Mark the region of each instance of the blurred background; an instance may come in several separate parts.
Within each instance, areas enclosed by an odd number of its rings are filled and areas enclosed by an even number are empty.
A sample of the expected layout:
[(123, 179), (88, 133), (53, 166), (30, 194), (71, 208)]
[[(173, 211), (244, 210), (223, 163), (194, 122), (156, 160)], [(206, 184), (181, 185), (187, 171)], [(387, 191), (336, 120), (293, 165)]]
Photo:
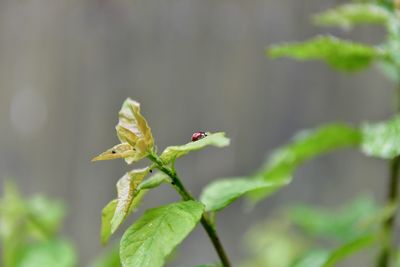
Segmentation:
[[(14, 181), (26, 196), (40, 192), (65, 202), (69, 210), (63, 233), (77, 244), (81, 267), (101, 251), (99, 240), (100, 214), (104, 205), (116, 195), (115, 183), (129, 168), (122, 160), (92, 163), (89, 159), (118, 142), (113, 128), (117, 122), (117, 113), (124, 99), (130, 97), (142, 103), (142, 112), (151, 126), (159, 151), (168, 145), (187, 143), (195, 130), (226, 131), (233, 141), (229, 148), (219, 150), (211, 148), (190, 155), (178, 161), (177, 168), (188, 187), (197, 196), (206, 184), (216, 178), (249, 174), (260, 166), (269, 152), (288, 141), (297, 130), (315, 127), (323, 122), (342, 121), (352, 123), (385, 119), (393, 113), (392, 85), (373, 68), (355, 75), (336, 73), (322, 63), (300, 63), (289, 60), (272, 60), (265, 57), (265, 47), (276, 42), (303, 40), (320, 33), (329, 32), (345, 38), (375, 44), (385, 35), (381, 27), (361, 27), (355, 33), (313, 27), (308, 17), (312, 14), (345, 1), (319, 0), (167, 0), (96, 0), (88, 1), (66, 0), (2, 0), (0, 6), (0, 188), (6, 178)], [(351, 200), (356, 193), (369, 192), (379, 201), (383, 200), (387, 173), (385, 162), (364, 157), (357, 152), (345, 150), (308, 163), (298, 171), (292, 184), (261, 203), (250, 214), (243, 211), (243, 202), (239, 201), (222, 212), (218, 222), (222, 240), (234, 262), (239, 262), (243, 256), (242, 234), (255, 222), (292, 203), (303, 203), (334, 207)], [(191, 266), (216, 260), (216, 256), (203, 229), (199, 228), (182, 244), (172, 266)], [(176, 194), (166, 185), (148, 194), (136, 217), (146, 208), (178, 200)], [(120, 230), (114, 240), (118, 239), (132, 218)]]

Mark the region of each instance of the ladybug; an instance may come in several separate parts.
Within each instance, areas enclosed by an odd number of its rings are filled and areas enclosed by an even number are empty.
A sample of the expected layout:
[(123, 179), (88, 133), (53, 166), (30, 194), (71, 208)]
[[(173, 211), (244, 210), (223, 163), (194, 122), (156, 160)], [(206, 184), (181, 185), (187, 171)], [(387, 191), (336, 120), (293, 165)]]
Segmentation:
[(208, 135), (207, 133), (202, 131), (200, 131), (193, 133), (193, 134), (191, 139), (193, 143), (194, 142), (199, 140), (207, 136)]

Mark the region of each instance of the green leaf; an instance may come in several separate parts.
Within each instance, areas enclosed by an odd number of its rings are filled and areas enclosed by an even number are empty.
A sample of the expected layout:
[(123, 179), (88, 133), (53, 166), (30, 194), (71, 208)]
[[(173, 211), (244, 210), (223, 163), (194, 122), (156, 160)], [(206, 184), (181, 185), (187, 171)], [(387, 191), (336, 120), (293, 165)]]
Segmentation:
[[(147, 192), (150, 189), (159, 186), (161, 183), (169, 181), (169, 177), (161, 172), (156, 173), (146, 180), (141, 181), (146, 173), (147, 174), (149, 170), (137, 170), (136, 173), (128, 173), (119, 181), (117, 186), (120, 198), (111, 201), (104, 207), (102, 212), (101, 235), (101, 243), (106, 244), (110, 237), (129, 214), (134, 211), (140, 203), (142, 198)], [(118, 203), (120, 204), (120, 208), (117, 210)], [(112, 224), (114, 221), (114, 227)]]
[(373, 124), (367, 124), (363, 125), (362, 130), (362, 150), (366, 155), (386, 159), (392, 159), (395, 157), (400, 155), (400, 117), (396, 116), (390, 120), (384, 122)]
[(105, 245), (108, 241), (112, 233), (111, 232), (111, 221), (113, 217), (114, 216), (118, 201), (119, 200), (115, 199), (111, 201), (103, 208), (102, 212), (101, 229), (101, 235), (100, 233), (101, 239), (101, 243)]
[(388, 10), (382, 7), (375, 4), (367, 3), (353, 3), (349, 4), (345, 4), (336, 8), (328, 10), (314, 16), (313, 20), (316, 24), (324, 26), (338, 26), (343, 28), (348, 29), (352, 27), (357, 24), (385, 24), (389, 20), (391, 15)]
[(271, 216), (272, 219), (256, 223), (255, 225), (252, 225), (246, 233), (244, 243), (248, 252), (251, 256), (243, 262), (240, 266), (247, 267), (262, 267), (266, 266), (271, 267), (288, 267), (295, 260), (302, 255), (309, 245), (307, 241), (299, 235), (298, 231), (292, 228), (290, 223), (285, 216)]
[(157, 172), (147, 179), (141, 182), (139, 185), (137, 190), (147, 189), (151, 189), (157, 187), (163, 183), (168, 183), (170, 180), (169, 176), (161, 172)]
[(6, 180), (4, 187), (4, 194), (0, 202), (0, 237), (2, 240), (2, 244), (1, 259), (4, 266), (15, 266), (16, 261), (20, 258), (20, 253), (25, 244), (25, 240), (29, 233), (26, 228), (26, 215), (27, 211), (25, 202), (22, 198), (14, 183)]
[(148, 267), (162, 267), (165, 259), (178, 244), (182, 242), (185, 237), (191, 232), (199, 221), (204, 210), (204, 206), (201, 203), (193, 201), (182, 202), (174, 203), (146, 211), (143, 216), (136, 221), (123, 235), (120, 246), (120, 253), (122, 266), (127, 267), (135, 266)]
[(18, 234), (21, 230), (22, 225), (18, 222), (25, 219), (26, 211), (26, 203), (22, 198), (14, 183), (10, 182), (5, 182), (4, 189), (4, 194), (2, 199), (0, 199), (0, 236), (7, 239), (10, 238), (12, 239), (13, 234)]
[(38, 195), (30, 199), (27, 203), (28, 221), (33, 228), (33, 231), (36, 231), (39, 235), (43, 237), (48, 238), (55, 235), (59, 230), (61, 226), (62, 221), (65, 215), (65, 207), (61, 202), (48, 199), (42, 196)]
[(378, 238), (376, 234), (371, 234), (363, 236), (351, 241), (336, 249), (332, 252), (322, 266), (323, 267), (328, 267), (335, 266), (339, 261), (356, 252), (372, 245), (378, 240)]
[(117, 185), (118, 197), (117, 204), (114, 215), (111, 221), (111, 233), (114, 233), (119, 226), (120, 226), (127, 216), (132, 208), (132, 204), (134, 199), (138, 193), (137, 188), (144, 178), (149, 172), (150, 169), (147, 167), (142, 169), (134, 170), (126, 174), (118, 181)]
[(338, 70), (347, 71), (355, 71), (360, 70), (368, 66), (374, 59), (383, 55), (383, 53), (380, 49), (362, 44), (343, 40), (330, 36), (317, 36), (319, 37), (300, 43), (290, 43), (273, 46), (268, 49), (268, 55), (273, 58), (282, 57), (290, 57), (299, 60), (320, 60), (325, 61), (332, 67)]
[(52, 240), (41, 243), (37, 243), (27, 247), (25, 251), (21, 254), (19, 259), (15, 267), (55, 267), (53, 266), (62, 267), (76, 267), (76, 256), (74, 251), (72, 247), (68, 242), (60, 240)]
[(348, 242), (359, 237), (371, 232), (375, 225), (380, 225), (380, 223), (374, 224), (368, 223), (372, 220), (378, 219), (377, 216), (382, 217), (382, 212), (380, 212), (372, 200), (368, 198), (364, 197), (357, 199), (341, 208), (336, 210), (304, 206), (300, 206), (294, 207), (289, 210), (289, 215), (292, 222), (308, 234), (316, 238), (323, 238), (343, 242)]
[(160, 157), (163, 162), (167, 164), (180, 157), (192, 151), (200, 150), (205, 147), (210, 145), (218, 147), (223, 147), (228, 146), (230, 142), (223, 132), (217, 132), (219, 133), (208, 134), (208, 136), (197, 141), (188, 143), (184, 145), (178, 146), (171, 146), (166, 148), (163, 152)]
[(223, 209), (237, 199), (245, 194), (258, 189), (262, 189), (272, 191), (274, 191), (286, 184), (287, 184), (287, 181), (276, 181), (268, 182), (260, 180), (244, 178), (237, 178), (231, 179), (218, 180), (212, 183), (205, 188), (200, 197), (201, 202), (205, 205), (207, 211), (217, 211)]
[(319, 250), (314, 250), (310, 251), (303, 255), (292, 264), (291, 263), (290, 267), (321, 267), (322, 264), (324, 264), (329, 256), (330, 252), (326, 250), (322, 249), (317, 249)]
[[(255, 177), (263, 177), (264, 180), (268, 182), (280, 182), (284, 184), (289, 182), (294, 171), (302, 164), (306, 161), (325, 153), (342, 148), (359, 146), (361, 139), (360, 131), (344, 124), (329, 124), (313, 130), (303, 131), (296, 135), (291, 143), (275, 151), (268, 159), (266, 163), (259, 172), (255, 174)], [(264, 190), (258, 190), (250, 194), (254, 201), (261, 199), (269, 195), (270, 191)]]
[(378, 66), (381, 71), (388, 79), (392, 80), (396, 84), (400, 82), (400, 73), (399, 73), (397, 65), (388, 60), (383, 60), (378, 63)]
[(89, 267), (121, 267), (120, 259), (119, 254), (119, 247), (116, 245), (111, 247), (111, 249), (109, 249), (103, 252), (94, 262), (89, 265)]

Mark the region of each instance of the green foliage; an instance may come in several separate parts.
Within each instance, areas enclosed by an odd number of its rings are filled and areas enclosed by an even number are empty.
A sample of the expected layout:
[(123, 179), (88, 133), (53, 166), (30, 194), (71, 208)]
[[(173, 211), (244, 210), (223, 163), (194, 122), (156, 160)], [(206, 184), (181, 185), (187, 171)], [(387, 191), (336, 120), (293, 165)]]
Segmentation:
[(119, 252), (119, 247), (115, 245), (114, 245), (110, 248), (112, 249), (107, 250), (96, 259), (88, 266), (90, 267), (121, 267)]
[(274, 216), (273, 218), (264, 222), (259, 222), (250, 228), (245, 235), (244, 243), (251, 258), (249, 258), (239, 264), (240, 267), (288, 267), (299, 257), (304, 253), (306, 248), (307, 248), (306, 241), (303, 237), (297, 234), (286, 217), (282, 217)]
[[(191, 152), (209, 146), (223, 147), (229, 145), (229, 140), (222, 132), (211, 134), (202, 139), (179, 146), (169, 146), (158, 156), (149, 124), (140, 113), (140, 103), (127, 98), (119, 113), (119, 121), (116, 128), (120, 143), (95, 157), (93, 161), (123, 158), (129, 164), (147, 157), (153, 164), (143, 169), (132, 170), (121, 178), (117, 183), (118, 199), (112, 201), (103, 209), (101, 238), (104, 243), (137, 206), (144, 194), (163, 183), (167, 183), (173, 186), (184, 201), (148, 210), (124, 233), (120, 246), (121, 261), (124, 267), (135, 266), (162, 266), (166, 258), (177, 245), (192, 231), (200, 219), (219, 255), (223, 266), (230, 266), (216, 232), (215, 219), (216, 213), (229, 205), (243, 195), (247, 195), (254, 201), (262, 199), (290, 183), (295, 170), (309, 160), (335, 150), (345, 148), (357, 148), (369, 156), (387, 159), (392, 159), (400, 155), (400, 117), (385, 122), (374, 124), (366, 124), (361, 127), (352, 127), (345, 124), (329, 124), (310, 131), (301, 132), (288, 144), (274, 151), (260, 170), (247, 177), (216, 180), (205, 188), (200, 197), (202, 204), (196, 200), (184, 186), (175, 169), (175, 160)], [(266, 237), (256, 232), (251, 244), (259, 246), (252, 251), (268, 251), (244, 263), (243, 266), (303, 267), (332, 266), (345, 257), (377, 242), (381, 236), (376, 224), (382, 224), (392, 217), (396, 209), (395, 204), (380, 211), (370, 202), (361, 199), (347, 208), (333, 213), (303, 206), (294, 208), (276, 226), (268, 228)], [(400, 81), (400, 23), (392, 1), (364, 1), (340, 6), (314, 16), (314, 22), (319, 25), (349, 28), (359, 24), (383, 24), (389, 34), (381, 44), (374, 46), (341, 39), (331, 36), (318, 36), (307, 41), (296, 43), (288, 43), (271, 47), (266, 53), (272, 57), (289, 57), (299, 60), (322, 60), (335, 69), (349, 72), (361, 70), (376, 62), (380, 65), (385, 74), (395, 81)], [(317, 238), (331, 241), (330, 246), (321, 248), (314, 245)], [(154, 169), (161, 171), (146, 179), (147, 174)], [(301, 236), (290, 230), (293, 225), (302, 232)]]
[[(104, 207), (102, 212), (101, 235), (101, 243), (106, 244), (110, 237), (122, 223), (129, 214), (135, 210), (148, 190), (156, 187), (165, 182), (169, 182), (169, 177), (162, 173), (157, 173), (143, 181), (144, 176), (150, 171), (146, 168), (141, 170), (136, 170), (126, 174), (118, 181), (117, 186), (118, 194), (120, 197), (111, 201)], [(120, 205), (118, 210), (118, 204)]]
[(122, 264), (125, 267), (135, 266), (148, 267), (156, 267), (163, 266), (164, 260), (172, 251), (194, 228), (199, 221), (204, 210), (204, 206), (198, 202), (192, 201), (185, 201), (171, 204), (146, 211), (144, 215), (135, 222), (125, 233), (122, 238), (120, 251)]
[(165, 174), (161, 172), (157, 172), (159, 173), (156, 173), (147, 179), (141, 182), (138, 187), (137, 190), (150, 189), (156, 188), (157, 187), (163, 183), (168, 183), (170, 182), (170, 178)]
[(238, 198), (252, 191), (261, 189), (270, 191), (274, 191), (286, 184), (286, 181), (271, 181), (271, 182), (253, 179), (239, 178), (230, 179), (218, 180), (208, 185), (204, 190), (200, 198), (201, 202), (205, 205), (207, 211), (216, 211), (220, 210), (224, 208), (230, 204)]
[(320, 267), (325, 263), (329, 256), (330, 252), (326, 250), (322, 249), (316, 249), (308, 252), (303, 255), (299, 258), (292, 264), (291, 263), (290, 267)]
[[(139, 204), (141, 196), (137, 190), (138, 186), (149, 172), (149, 168), (144, 168), (142, 169), (134, 170), (124, 175), (117, 183), (117, 187), (118, 197), (117, 204), (114, 215), (111, 221), (111, 233), (114, 233), (124, 220), (131, 210), (135, 208)], [(133, 201), (136, 199), (137, 201)]]
[[(243, 262), (239, 267), (321, 267), (334, 266), (345, 258), (361, 250), (378, 243), (380, 235), (379, 226), (384, 218), (381, 216), (385, 209), (379, 210), (371, 199), (364, 197), (355, 200), (351, 203), (337, 209), (308, 206), (298, 206), (290, 207), (272, 220), (252, 226), (246, 235), (246, 242), (251, 258)], [(374, 220), (374, 224), (369, 223)]]
[(204, 147), (212, 145), (218, 147), (223, 147), (228, 146), (230, 142), (228, 138), (225, 137), (225, 133), (220, 132), (218, 133), (209, 134), (206, 137), (195, 142), (190, 142), (184, 145), (178, 146), (171, 146), (166, 148), (162, 153), (160, 157), (164, 164), (167, 164), (184, 155), (192, 151), (203, 149)]
[[(302, 164), (306, 161), (323, 154), (339, 149), (349, 147), (355, 147), (360, 144), (361, 136), (360, 132), (356, 129), (344, 124), (331, 124), (323, 126), (314, 130), (310, 130), (301, 132), (294, 137), (292, 142), (273, 152), (264, 165), (254, 176), (269, 182), (275, 181), (284, 184), (290, 182), (293, 172)], [(274, 191), (262, 189), (251, 193), (251, 197), (253, 201), (257, 201), (269, 195)]]
[(377, 241), (377, 235), (375, 234), (372, 234), (368, 235), (362, 236), (358, 238), (347, 243), (331, 252), (329, 256), (326, 260), (322, 266), (323, 267), (329, 267), (333, 266), (341, 260), (352, 254), (372, 245)]
[[(400, 156), (400, 116), (385, 122), (365, 124), (361, 127), (352, 127), (345, 124), (329, 124), (310, 131), (302, 131), (288, 144), (274, 151), (258, 171), (249, 176), (217, 180), (208, 185), (203, 191), (198, 202), (184, 186), (175, 169), (175, 160), (189, 153), (209, 146), (222, 147), (228, 146), (230, 142), (223, 132), (209, 133), (205, 138), (179, 146), (169, 146), (158, 156), (151, 129), (141, 112), (139, 103), (129, 98), (124, 101), (119, 113), (116, 130), (119, 143), (94, 158), (92, 161), (124, 159), (128, 165), (146, 158), (152, 162), (146, 167), (129, 171), (117, 183), (117, 198), (109, 202), (102, 210), (101, 243), (105, 244), (127, 217), (137, 208), (145, 194), (164, 183), (173, 186), (183, 201), (149, 209), (125, 231), (119, 247), (108, 251), (92, 263), (90, 267), (162, 267), (171, 252), (191, 233), (200, 220), (221, 260), (221, 264), (201, 265), (197, 267), (230, 266), (218, 236), (215, 221), (216, 214), (242, 196), (247, 195), (254, 201), (262, 199), (290, 183), (297, 168), (309, 160), (335, 150), (345, 148), (357, 148), (369, 156), (390, 160)], [(336, 211), (304, 206), (293, 207), (280, 218), (256, 226), (249, 231), (246, 242), (252, 257), (242, 263), (240, 267), (326, 267), (333, 266), (343, 259), (365, 248), (380, 242), (389, 248), (388, 220), (393, 218), (397, 208), (396, 197), (392, 197), (392, 202), (381, 210), (368, 199), (360, 199), (344, 208)], [(377, 61), (383, 72), (394, 81), (400, 81), (400, 24), (394, 2), (389, 0), (375, 1), (365, 1), (343, 5), (323, 12), (313, 17), (315, 24), (326, 26), (338, 26), (347, 29), (359, 24), (383, 24), (388, 32), (386, 39), (380, 44), (375, 46), (344, 40), (331, 36), (318, 36), (305, 42), (281, 44), (268, 49), (267, 54), (272, 57), (289, 57), (299, 60), (323, 60), (335, 69), (348, 72), (362, 70)], [(58, 235), (65, 209), (59, 202), (51, 201), (43, 197), (25, 198), (11, 185), (7, 185), (4, 196), (0, 201), (0, 234), (3, 252), (2, 259), (4, 267), (72, 267), (76, 265), (76, 258), (72, 245)], [(157, 173), (147, 177), (153, 169), (158, 169)]]
[(264, 167), (259, 171), (258, 175), (262, 176), (267, 180), (282, 180), (282, 177), (290, 175), (301, 164), (308, 160), (320, 155), (337, 149), (349, 147), (356, 147), (362, 138), (358, 130), (345, 124), (329, 124), (313, 130), (305, 130), (297, 134), (290, 143), (275, 151), (272, 154), (267, 161)]
[(397, 117), (385, 122), (374, 124), (365, 124), (362, 128), (363, 137), (362, 146), (362, 151), (367, 155), (385, 159), (391, 159), (399, 155), (400, 155), (400, 117)]
[(111, 201), (103, 208), (102, 212), (101, 229), (101, 235), (100, 233), (101, 239), (101, 243), (105, 245), (108, 241), (112, 233), (111, 228), (111, 223), (112, 219), (114, 216), (118, 201), (119, 200), (115, 199)]
[(331, 66), (336, 69), (344, 71), (355, 71), (360, 70), (368, 66), (375, 59), (383, 56), (383, 52), (379, 49), (374, 47), (339, 39), (332, 36), (320, 36), (301, 43), (290, 43), (272, 46), (268, 50), (268, 55), (273, 58), (282, 57), (290, 57), (299, 60), (322, 60), (327, 62)]
[(378, 5), (370, 3), (352, 3), (350, 4), (345, 4), (336, 8), (330, 9), (314, 16), (313, 15), (313, 20), (317, 25), (328, 26), (338, 26), (343, 28), (348, 29), (358, 24), (386, 24), (391, 16), (390, 12), (386, 9)]
[(289, 211), (289, 217), (291, 221), (303, 229), (304, 232), (313, 237), (322, 237), (342, 243), (348, 242), (361, 236), (363, 236), (371, 231), (370, 226), (365, 224), (374, 214), (378, 214), (378, 209), (374, 203), (369, 199), (364, 197), (365, 198), (360, 198), (340, 209), (335, 211), (320, 208), (303, 206), (294, 206)]
[(38, 234), (53, 235), (57, 233), (60, 228), (65, 215), (65, 207), (61, 202), (52, 200), (52, 201), (40, 195), (32, 197), (27, 203), (27, 207), (28, 217), (30, 218), (29, 222), (33, 227), (33, 231), (35, 228), (39, 228)]
[(255, 201), (262, 199), (284, 186), (290, 183), (294, 171), (304, 162), (322, 154), (341, 148), (352, 147), (356, 147), (361, 143), (362, 136), (359, 130), (344, 124), (333, 124), (326, 125), (314, 130), (304, 131), (295, 136), (291, 143), (275, 151), (268, 159), (264, 166), (257, 172), (253, 175), (247, 178), (227, 179), (218, 180), (207, 186), (201, 196), (201, 200), (206, 206), (206, 210), (211, 211), (216, 211), (222, 209), (244, 194), (248, 195)]
[(19, 258), (17, 261), (16, 267), (55, 267), (53, 266), (62, 267), (76, 267), (76, 258), (74, 250), (70, 243), (60, 240), (50, 240), (46, 241), (27, 246), (19, 256)]
[(24, 199), (13, 184), (6, 183), (4, 195), (0, 202), (0, 236), (2, 244), (2, 259), (4, 267), (33, 267), (39, 266), (48, 267), (52, 266), (69, 267), (75, 266), (76, 262), (75, 254), (74, 250), (70, 244), (58, 236), (65, 210), (61, 202), (48, 200), (42, 196), (35, 196), (29, 199)]
[[(180, 146), (168, 146), (161, 155), (157, 155), (151, 131), (146, 121), (140, 112), (140, 104), (128, 98), (124, 103), (119, 114), (119, 122), (116, 128), (118, 137), (121, 143), (95, 157), (93, 161), (123, 158), (128, 164), (146, 157), (154, 163), (150, 166), (133, 170), (125, 174), (117, 183), (117, 190), (118, 198), (109, 202), (102, 213), (101, 241), (105, 244), (126, 218), (139, 204), (144, 194), (163, 183), (170, 183), (181, 196), (184, 202), (175, 203), (146, 211), (123, 235), (120, 245), (120, 253), (122, 266), (127, 267), (133, 266), (150, 267), (162, 266), (166, 258), (179, 243), (192, 231), (203, 216), (202, 223), (218, 253), (224, 266), (229, 267), (229, 263), (222, 246), (216, 235), (216, 230), (207, 213), (203, 215), (205, 206), (194, 199), (181, 182), (174, 167), (174, 163), (176, 159), (192, 151), (199, 150), (208, 146), (223, 147), (229, 145), (229, 140), (223, 132), (215, 133), (208, 133), (207, 136), (197, 141)], [(146, 179), (144, 178), (154, 169), (161, 171)]]
[[(306, 42), (285, 44), (271, 47), (267, 53), (272, 57), (290, 57), (300, 60), (321, 60), (326, 62), (334, 68), (343, 71), (353, 71), (360, 70), (368, 66), (373, 62), (377, 62), (384, 74), (396, 83), (400, 82), (400, 21), (398, 15), (400, 1), (386, 0), (360, 0), (355, 3), (345, 4), (316, 15), (312, 18), (316, 24), (324, 26), (337, 26), (347, 29), (359, 24), (379, 24), (384, 25), (388, 33), (383, 41), (378, 46), (371, 46), (364, 44), (341, 40), (334, 37), (318, 36)], [(326, 235), (331, 239), (341, 243), (338, 247), (320, 250), (314, 262), (313, 250), (298, 259), (293, 266), (333, 266), (341, 259), (353, 253), (378, 241), (382, 243), (382, 255), (389, 255), (382, 261), (380, 266), (388, 266), (385, 262), (390, 262), (393, 246), (390, 235), (394, 233), (394, 228), (391, 224), (397, 206), (392, 203), (398, 198), (396, 191), (389, 188), (388, 205), (380, 212), (375, 211), (375, 216), (369, 219), (367, 226), (361, 227), (358, 222), (373, 213), (375, 208), (362, 202), (337, 213), (325, 212), (307, 208), (297, 208), (292, 211), (291, 220), (309, 234), (314, 235)], [(358, 137), (352, 145), (360, 150), (366, 155), (389, 160), (396, 163), (392, 167), (390, 176), (395, 180), (390, 181), (390, 186), (394, 187), (398, 178), (396, 158), (400, 155), (400, 117), (395, 117), (387, 121), (373, 124), (369, 123), (354, 130)], [(288, 177), (300, 164), (290, 164), (291, 160), (296, 158), (298, 154), (283, 153), (278, 161), (282, 167), (274, 169), (273, 160), (269, 160), (264, 168), (254, 176), (264, 176), (265, 181), (272, 181), (274, 172), (280, 174), (275, 177)], [(269, 194), (261, 191), (256, 194), (252, 193), (253, 198), (260, 199)], [(377, 224), (384, 230), (384, 239), (379, 239), (380, 235), (377, 231)], [(304, 159), (311, 159), (307, 155)], [(303, 159), (297, 163), (304, 163)]]

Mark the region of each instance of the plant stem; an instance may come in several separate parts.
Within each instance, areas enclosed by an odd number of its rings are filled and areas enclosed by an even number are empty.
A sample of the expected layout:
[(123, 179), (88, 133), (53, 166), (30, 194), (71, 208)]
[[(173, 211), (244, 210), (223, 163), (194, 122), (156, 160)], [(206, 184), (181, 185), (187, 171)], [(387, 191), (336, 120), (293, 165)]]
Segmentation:
[[(386, 267), (390, 266), (394, 244), (393, 235), (394, 235), (395, 227), (396, 212), (395, 212), (384, 221), (382, 226), (384, 237), (384, 242), (383, 247), (378, 259), (378, 267)], [(399, 185), (400, 157), (399, 155), (390, 161), (389, 166), (390, 171), (389, 176), (389, 180), (386, 205), (392, 204), (398, 200), (399, 191), (398, 189)], [(400, 115), (400, 83), (396, 90), (396, 113)]]
[[(226, 253), (216, 231), (216, 230), (207, 213), (203, 212), (201, 220), (201, 223), (208, 235), (224, 267), (232, 267)], [(179, 193), (183, 200), (187, 201), (188, 200), (196, 200), (185, 187), (182, 183), (178, 176), (176, 172), (169, 168), (164, 165), (164, 164), (158, 156), (154, 154), (149, 154), (148, 158), (155, 163), (157, 168), (162, 172), (169, 176), (172, 180), (172, 184), (177, 191)]]
[[(384, 242), (383, 246), (378, 262), (378, 267), (388, 267), (390, 264), (393, 248), (393, 237), (395, 225), (395, 212), (390, 217), (385, 220), (382, 225), (384, 237)], [(390, 175), (387, 198), (387, 204), (389, 205), (397, 200), (398, 196), (399, 176), (400, 158), (399, 156), (390, 161)]]

